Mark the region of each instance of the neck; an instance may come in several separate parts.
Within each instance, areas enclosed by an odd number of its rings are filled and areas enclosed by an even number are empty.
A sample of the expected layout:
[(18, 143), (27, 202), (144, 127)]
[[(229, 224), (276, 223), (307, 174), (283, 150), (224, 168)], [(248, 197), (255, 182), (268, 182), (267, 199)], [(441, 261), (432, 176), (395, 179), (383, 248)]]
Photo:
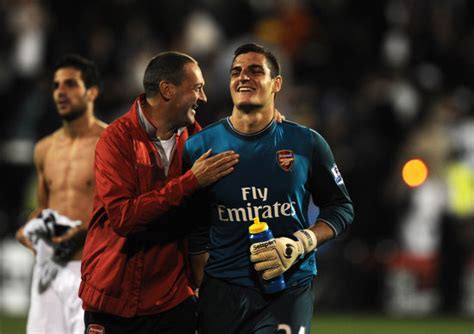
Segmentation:
[(273, 108), (262, 109), (258, 109), (247, 113), (240, 110), (235, 106), (234, 107), (230, 119), (233, 126), (236, 130), (242, 133), (248, 134), (252, 134), (258, 132), (262, 130), (273, 120), (274, 116), (274, 112)]
[(96, 121), (95, 117), (93, 115), (92, 110), (88, 110), (84, 115), (74, 120), (69, 122), (63, 121), (64, 134), (69, 137), (79, 137), (87, 134)]
[(145, 102), (145, 107), (143, 111), (156, 129), (156, 135), (162, 140), (166, 140), (171, 138), (177, 129), (175, 125), (169, 120), (169, 116), (171, 113), (167, 108), (167, 106), (158, 98), (146, 98), (144, 102)]

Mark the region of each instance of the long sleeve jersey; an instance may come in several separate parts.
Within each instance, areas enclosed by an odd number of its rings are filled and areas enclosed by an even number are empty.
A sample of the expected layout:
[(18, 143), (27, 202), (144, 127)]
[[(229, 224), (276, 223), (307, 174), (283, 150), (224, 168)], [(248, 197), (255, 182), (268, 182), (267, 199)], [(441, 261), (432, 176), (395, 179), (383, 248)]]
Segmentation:
[[(258, 287), (257, 279), (249, 258), (248, 228), (255, 216), (268, 223), (275, 237), (288, 236), (298, 230), (310, 227), (314, 222), (309, 222), (307, 212), (311, 197), (320, 210), (318, 219), (322, 220), (332, 228), (336, 236), (340, 235), (353, 220), (353, 210), (352, 203), (329, 146), (322, 136), (312, 129), (286, 121), (280, 124), (273, 121), (264, 129), (258, 133), (247, 135), (240, 133), (233, 128), (228, 117), (206, 128), (189, 139), (185, 145), (184, 159), (186, 164), (191, 164), (210, 147), (215, 154), (228, 150), (233, 150), (240, 154), (240, 159), (233, 172), (220, 180), (196, 196), (193, 214), (200, 222), (191, 241), (191, 252), (196, 253), (209, 251), (209, 259), (205, 269), (206, 274), (243, 286)], [(316, 275), (316, 262), (314, 252), (297, 263), (285, 274), (289, 286), (296, 284), (307, 282)]]

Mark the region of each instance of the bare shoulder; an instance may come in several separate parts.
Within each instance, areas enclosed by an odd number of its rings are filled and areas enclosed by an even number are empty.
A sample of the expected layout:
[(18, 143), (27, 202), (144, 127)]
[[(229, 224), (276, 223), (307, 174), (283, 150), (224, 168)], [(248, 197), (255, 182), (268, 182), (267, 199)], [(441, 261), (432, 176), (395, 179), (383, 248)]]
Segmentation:
[(35, 163), (39, 163), (44, 160), (45, 157), (47, 153), (52, 146), (55, 140), (60, 134), (61, 129), (59, 129), (54, 132), (53, 133), (46, 136), (39, 140), (35, 145), (34, 153), (34, 157)]
[(98, 119), (95, 119), (94, 125), (92, 129), (92, 135), (93, 135), (98, 138), (106, 127), (107, 127), (107, 124)]

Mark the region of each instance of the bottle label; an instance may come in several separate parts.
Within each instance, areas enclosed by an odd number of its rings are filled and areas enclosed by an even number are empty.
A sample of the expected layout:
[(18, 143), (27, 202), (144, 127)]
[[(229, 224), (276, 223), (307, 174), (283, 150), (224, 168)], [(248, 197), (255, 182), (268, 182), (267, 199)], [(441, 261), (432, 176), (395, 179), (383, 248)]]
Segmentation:
[(261, 249), (265, 249), (274, 246), (276, 246), (276, 242), (274, 238), (270, 240), (256, 243), (251, 245), (252, 249), (251, 250), (252, 252), (256, 252), (260, 250)]

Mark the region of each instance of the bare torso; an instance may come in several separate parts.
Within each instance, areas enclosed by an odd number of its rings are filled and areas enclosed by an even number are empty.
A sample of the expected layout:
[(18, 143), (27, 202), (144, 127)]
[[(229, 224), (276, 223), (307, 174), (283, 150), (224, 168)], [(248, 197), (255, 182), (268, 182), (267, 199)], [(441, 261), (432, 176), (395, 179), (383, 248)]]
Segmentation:
[(49, 192), (48, 207), (58, 211), (59, 213), (72, 219), (87, 220), (92, 209), (92, 198), (95, 185), (93, 171), (94, 151), (97, 137), (93, 136), (72, 139), (63, 137), (59, 134), (52, 137), (51, 144), (44, 157), (44, 180)]
[[(95, 146), (100, 135), (105, 126), (103, 123), (97, 122), (85, 133), (74, 137), (66, 135), (64, 127), (38, 142), (36, 150), (36, 161), (38, 172), (38, 193), (40, 207), (53, 209), (73, 220), (80, 220), (84, 226), (88, 224), (92, 210), (94, 190), (95, 190), (94, 163)], [(80, 259), (80, 252), (73, 258)]]

